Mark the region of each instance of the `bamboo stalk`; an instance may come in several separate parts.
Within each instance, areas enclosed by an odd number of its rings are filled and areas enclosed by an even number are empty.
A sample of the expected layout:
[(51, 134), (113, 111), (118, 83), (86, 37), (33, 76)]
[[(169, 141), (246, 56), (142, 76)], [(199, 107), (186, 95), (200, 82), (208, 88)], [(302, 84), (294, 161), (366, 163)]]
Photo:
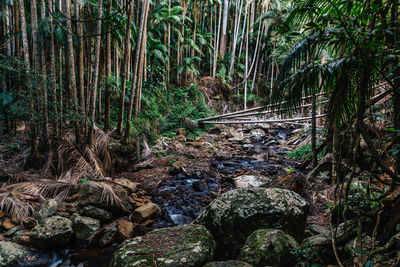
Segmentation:
[[(284, 102), (268, 105), (260, 107), (253, 108), (245, 110), (238, 111), (230, 113), (223, 114), (210, 117), (197, 120), (199, 122), (200, 122), (222, 118), (229, 117), (230, 115), (234, 115), (241, 114), (254, 111), (257, 111), (274, 107), (287, 103), (287, 101), (284, 101)], [(325, 93), (320, 93), (315, 96), (321, 96), (327, 94)], [(301, 99), (307, 99), (313, 97), (311, 96), (306, 96)]]
[[(268, 114), (277, 113), (277, 111), (275, 110), (270, 110), (268, 111), (255, 112), (249, 113), (241, 114), (229, 116), (224, 117), (225, 119), (232, 118), (237, 118), (251, 116), (264, 115)], [(303, 105), (299, 108), (305, 108), (310, 107), (313, 105), (311, 104), (305, 104), (307, 105)], [(324, 104), (330, 102), (328, 101), (323, 101), (318, 104)], [(291, 109), (282, 109), (284, 110), (279, 110), (282, 111), (286, 111)]]
[[(282, 119), (280, 120), (263, 120), (243, 121), (226, 121), (212, 122), (208, 121), (202, 123), (204, 124), (248, 124), (267, 123), (277, 123), (292, 122), (310, 120), (313, 118), (311, 117), (303, 117), (301, 118)], [(328, 115), (326, 114), (322, 114), (324, 115), (319, 115), (315, 117), (317, 118), (321, 117), (325, 117)]]

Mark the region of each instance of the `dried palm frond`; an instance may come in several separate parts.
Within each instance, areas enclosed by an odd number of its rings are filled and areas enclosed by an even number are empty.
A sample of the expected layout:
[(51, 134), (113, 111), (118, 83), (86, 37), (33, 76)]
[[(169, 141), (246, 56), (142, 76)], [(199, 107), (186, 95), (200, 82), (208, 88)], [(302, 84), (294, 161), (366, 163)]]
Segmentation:
[(105, 183), (101, 183), (103, 187), (103, 191), (101, 197), (102, 202), (106, 203), (106, 205), (111, 206), (115, 206), (119, 207), (124, 210), (126, 210), (125, 204), (124, 203), (115, 191), (111, 185)]
[(84, 156), (87, 161), (91, 165), (94, 172), (94, 175), (104, 177), (106, 176), (103, 168), (102, 163), (93, 151), (88, 147), (86, 147), (84, 152)]
[(63, 173), (64, 171), (68, 166), (67, 167), (68, 162), (67, 158), (69, 158), (71, 154), (74, 154), (79, 153), (76, 149), (73, 144), (66, 141), (61, 145), (60, 145), (57, 151), (58, 160), (58, 164), (57, 168), (59, 172), (59, 173)]
[(66, 142), (60, 146), (57, 153), (58, 155), (58, 170), (61, 174), (58, 180), (67, 181), (76, 181), (81, 178), (86, 178), (96, 176), (100, 176), (104, 177), (105, 173), (101, 163), (97, 157), (89, 148), (85, 148), (83, 155), (77, 150), (73, 144)]
[(71, 195), (76, 191), (78, 187), (77, 183), (69, 182), (63, 182), (51, 180), (43, 179), (37, 182), (29, 182), (19, 183), (11, 185), (1, 188), (1, 192), (7, 192), (25, 194), (39, 197), (44, 199), (49, 198), (53, 198), (62, 201), (67, 197)]
[(33, 204), (27, 202), (20, 199), (15, 195), (10, 193), (2, 193), (4, 194), (0, 194), (0, 200), (1, 198), (0, 206), (0, 210), (4, 211), (7, 215), (8, 216), (19, 221), (21, 223), (24, 221), (33, 214), (34, 210)]
[(103, 158), (102, 163), (103, 167), (105, 172), (110, 173), (111, 171), (112, 165), (112, 161), (110, 152), (107, 150)]
[(107, 151), (108, 153), (108, 147), (110, 140), (110, 133), (107, 133), (105, 132), (101, 129), (95, 126), (94, 127), (94, 134), (93, 138), (94, 138), (93, 142), (94, 146), (94, 151), (98, 157), (100, 157), (104, 156)]
[(48, 153), (47, 158), (47, 160), (45, 164), (41, 170), (40, 173), (41, 173), (45, 176), (52, 176), (51, 172), (51, 168), (54, 167), (53, 164), (53, 157), (54, 153), (51, 149)]

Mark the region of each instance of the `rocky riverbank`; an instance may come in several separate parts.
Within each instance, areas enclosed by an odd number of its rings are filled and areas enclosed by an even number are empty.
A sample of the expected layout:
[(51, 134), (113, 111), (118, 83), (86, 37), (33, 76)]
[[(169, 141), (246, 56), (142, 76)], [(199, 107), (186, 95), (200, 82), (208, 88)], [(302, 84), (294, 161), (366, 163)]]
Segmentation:
[[(212, 266), (293, 266), (304, 257), (309, 261), (323, 260), (326, 264), (334, 263), (328, 225), (327, 203), (332, 201), (332, 187), (324, 180), (328, 156), (311, 178), (296, 169), (297, 162), (286, 157), (288, 152), (300, 144), (309, 142), (306, 132), (293, 126), (283, 125), (272, 128), (262, 125), (254, 125), (248, 128), (217, 127), (201, 137), (189, 138), (181, 131), (177, 138), (170, 140), (161, 140), (154, 146), (146, 159), (112, 178), (93, 181), (82, 181), (74, 194), (62, 201), (55, 199), (45, 200), (31, 199), (33, 215), (22, 223), (0, 211), (1, 232), (0, 237), (0, 266)], [(341, 253), (352, 254), (350, 241), (355, 238), (354, 234), (339, 228), (337, 235), (338, 242), (349, 245)], [(309, 255), (301, 254), (302, 247), (316, 252)]]

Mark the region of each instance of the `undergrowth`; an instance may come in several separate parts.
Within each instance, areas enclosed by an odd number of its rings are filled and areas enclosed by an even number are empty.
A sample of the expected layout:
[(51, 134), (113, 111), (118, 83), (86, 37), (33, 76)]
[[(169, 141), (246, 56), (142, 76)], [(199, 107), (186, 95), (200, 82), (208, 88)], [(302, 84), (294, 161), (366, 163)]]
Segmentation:
[[(291, 150), (287, 155), (288, 158), (299, 160), (305, 160), (312, 152), (312, 145), (310, 144), (306, 144), (304, 145), (299, 147)], [(321, 151), (318, 155), (318, 158), (319, 160), (323, 158), (324, 152), (325, 151)]]
[(160, 89), (148, 88), (144, 89), (143, 103), (145, 106), (140, 114), (139, 118), (133, 121), (134, 128), (133, 136), (143, 134), (148, 137), (150, 142), (155, 141), (159, 136), (174, 137), (177, 133), (177, 129), (183, 128), (189, 136), (197, 136), (201, 134), (202, 130), (196, 122), (196, 120), (208, 116), (213, 113), (207, 107), (204, 97), (196, 85), (193, 84), (186, 87), (177, 87), (159, 90)]

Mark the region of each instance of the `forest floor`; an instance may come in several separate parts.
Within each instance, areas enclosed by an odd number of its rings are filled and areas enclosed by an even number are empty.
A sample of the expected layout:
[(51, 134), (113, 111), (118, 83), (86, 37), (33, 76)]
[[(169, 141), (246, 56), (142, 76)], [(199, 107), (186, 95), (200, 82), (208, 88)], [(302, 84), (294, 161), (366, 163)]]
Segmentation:
[[(193, 221), (211, 201), (223, 193), (233, 189), (254, 186), (283, 188), (299, 193), (310, 205), (310, 212), (307, 219), (306, 236), (310, 237), (319, 232), (312, 229), (319, 229), (329, 233), (329, 206), (334, 200), (334, 188), (329, 181), (328, 164), (325, 159), (321, 161), (317, 179), (311, 179), (307, 174), (310, 170), (301, 171), (296, 168), (302, 162), (288, 157), (290, 152), (311, 142), (308, 130), (297, 126), (285, 124), (269, 125), (258, 125), (229, 127), (219, 126), (198, 137), (187, 137), (183, 129), (178, 129), (179, 135), (172, 139), (161, 138), (150, 150), (147, 157), (122, 172), (113, 175), (112, 180), (125, 179), (135, 183), (140, 194), (136, 193), (135, 197), (141, 198), (145, 203), (152, 202), (158, 205), (160, 212), (143, 223), (140, 232), (144, 233), (153, 229), (185, 224)], [(0, 146), (1, 159), (0, 164), (0, 182), (5, 183), (11, 173), (17, 173), (27, 153), (28, 146), (22, 142), (22, 136), (5, 139)], [(112, 246), (108, 249), (84, 249), (75, 243), (68, 254), (62, 255), (57, 250), (57, 256), (51, 261), (71, 262), (77, 264), (82, 262), (89, 266), (106, 266), (105, 261), (109, 260), (116, 247)], [(15, 238), (10, 233), (10, 221), (1, 213), (0, 241), (15, 241), (27, 246), (32, 246), (27, 239)], [(109, 226), (116, 222), (130, 220), (125, 217), (118, 216), (114, 222), (100, 228), (100, 233), (108, 232)], [(96, 257), (100, 252), (106, 259)]]
[(170, 208), (175, 208), (175, 212), (184, 216), (189, 221), (197, 217), (200, 211), (216, 197), (221, 194), (234, 188), (249, 186), (241, 184), (239, 177), (252, 180), (256, 177), (254, 182), (263, 187), (277, 187), (292, 190), (299, 194), (312, 203), (311, 213), (308, 218), (309, 222), (327, 226), (329, 218), (326, 202), (333, 202), (333, 189), (323, 182), (310, 184), (306, 179), (305, 175), (309, 169), (304, 172), (295, 168), (301, 163), (295, 159), (288, 158), (287, 154), (292, 150), (310, 142), (309, 136), (306, 131), (298, 127), (283, 124), (271, 126), (265, 125), (260, 125), (229, 127), (223, 125), (213, 129), (199, 137), (192, 138), (181, 135), (169, 141), (160, 140), (152, 149), (151, 156), (131, 169), (117, 175), (120, 178), (126, 178), (138, 184), (140, 188), (152, 195), (154, 201), (163, 208), (164, 213), (161, 219), (167, 226), (174, 225), (170, 218), (173, 214)]

